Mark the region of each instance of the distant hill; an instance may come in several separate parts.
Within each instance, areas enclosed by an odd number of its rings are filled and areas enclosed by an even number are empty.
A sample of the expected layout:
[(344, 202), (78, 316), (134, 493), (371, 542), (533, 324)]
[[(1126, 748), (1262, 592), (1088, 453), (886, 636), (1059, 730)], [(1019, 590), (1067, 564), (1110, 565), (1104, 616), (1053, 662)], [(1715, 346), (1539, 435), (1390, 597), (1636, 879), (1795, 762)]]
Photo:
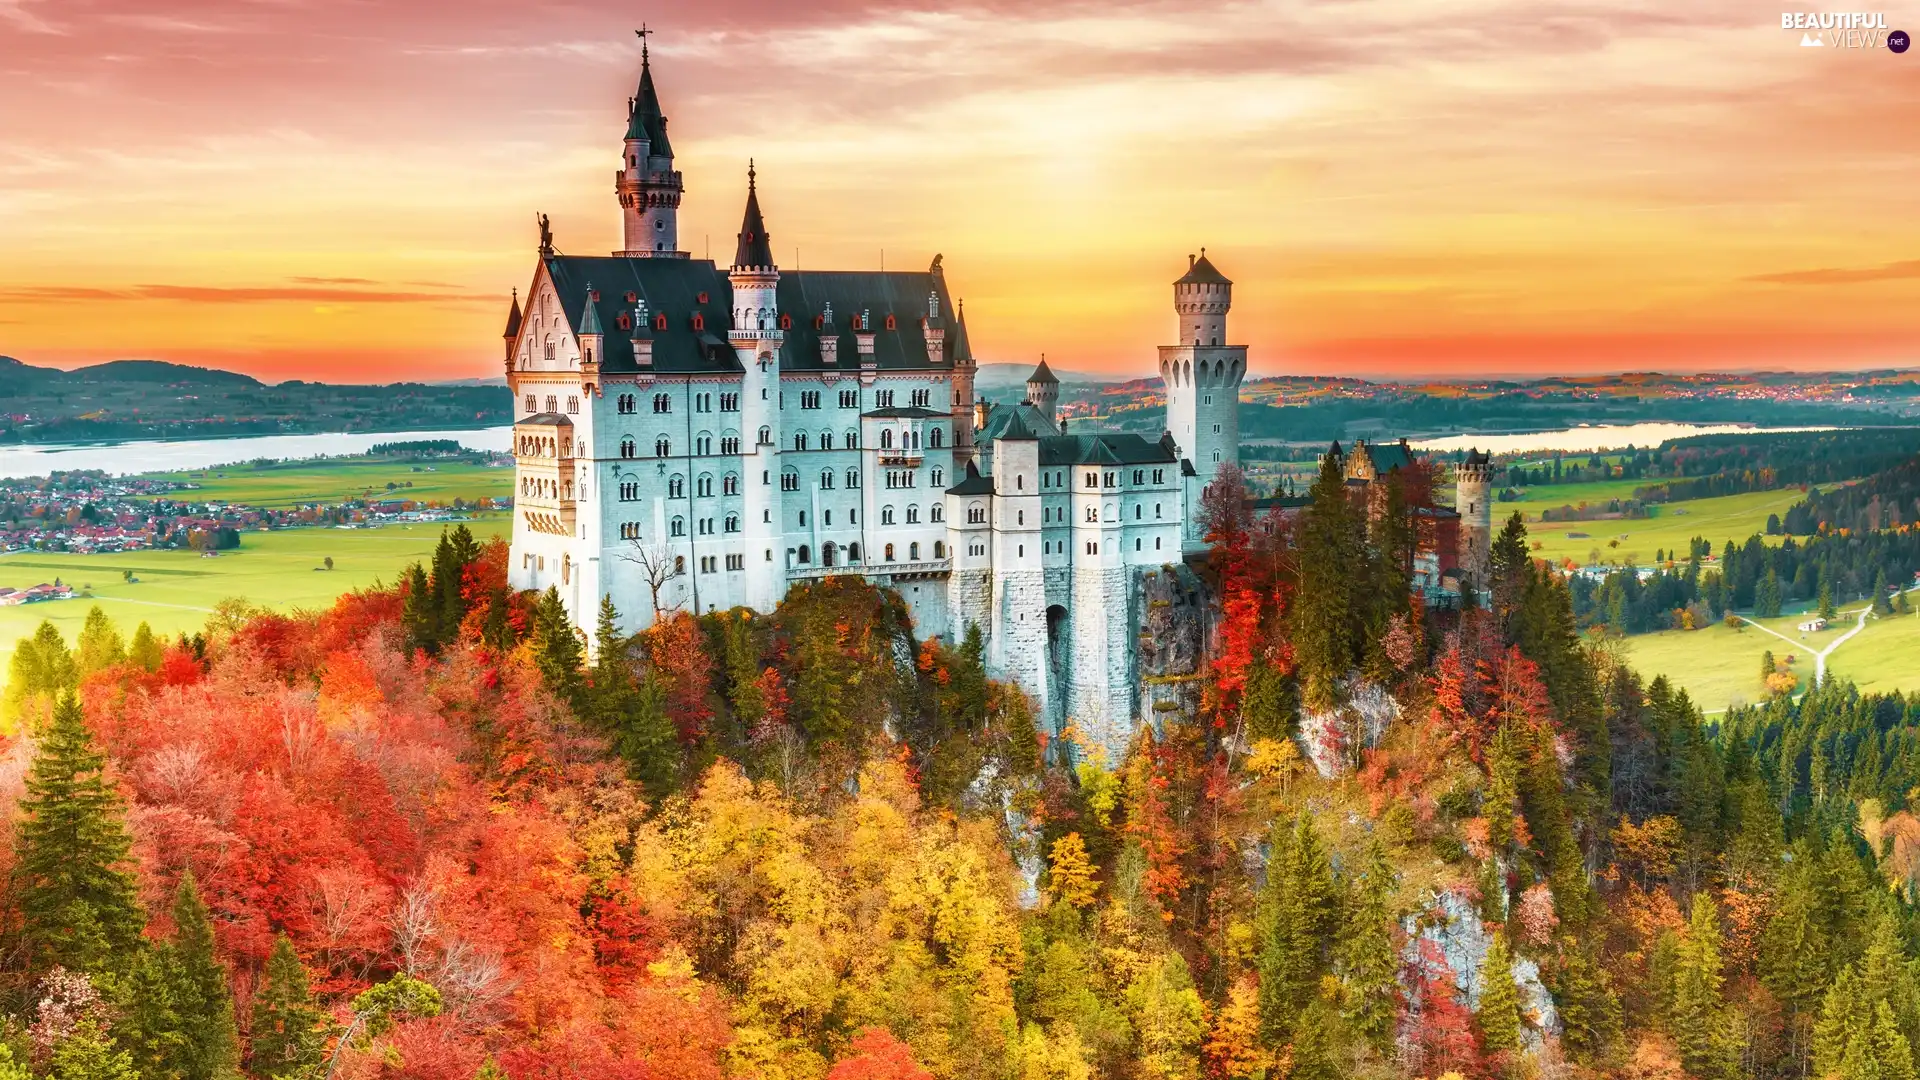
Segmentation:
[(116, 360), (68, 370), (26, 364), (13, 357), (0, 357), (0, 443), (76, 442), (152, 438), (194, 438), (265, 434), (359, 431), (399, 432), (433, 429), (459, 429), (511, 423), (511, 400), (501, 379), (465, 380), (455, 384), (396, 383), (380, 386), (314, 383), (292, 380), (271, 386), (242, 373), (154, 360)]
[[(1027, 378), (1037, 366), (1031, 363), (1011, 363), (997, 362), (981, 364), (977, 367), (975, 383), (978, 392), (996, 392), (1024, 387)], [(1130, 377), (1082, 372), (1049, 366), (1063, 386), (1072, 384), (1101, 385), (1126, 382)]]

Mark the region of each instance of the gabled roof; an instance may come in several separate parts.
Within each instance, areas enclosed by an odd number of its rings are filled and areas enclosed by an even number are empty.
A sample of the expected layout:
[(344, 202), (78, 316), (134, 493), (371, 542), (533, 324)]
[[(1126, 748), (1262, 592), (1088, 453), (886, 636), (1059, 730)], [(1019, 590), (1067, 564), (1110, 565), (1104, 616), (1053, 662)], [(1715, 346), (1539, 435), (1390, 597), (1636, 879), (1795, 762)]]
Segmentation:
[(1051, 372), (1043, 357), (1035, 370), (1027, 379), (1027, 384), (1046, 384), (1059, 385), (1059, 379)]
[(1007, 420), (994, 436), (994, 440), (1009, 441), (1036, 441), (1040, 435), (1030, 426), (1020, 410), (1009, 411)]
[(979, 472), (977, 464), (970, 459), (966, 464), (965, 473), (960, 481), (948, 489), (946, 493), (965, 496), (970, 495), (990, 495), (994, 493), (994, 484), (990, 477), (984, 476)]
[(1051, 466), (1091, 464), (1108, 465), (1171, 464), (1177, 460), (1173, 451), (1162, 442), (1150, 441), (1138, 434), (1124, 433), (1093, 434), (1048, 436), (1040, 439), (1040, 466)]
[(637, 91), (630, 108), (629, 125), (625, 138), (631, 140), (645, 139), (650, 143), (649, 154), (655, 156), (673, 156), (666, 134), (666, 122), (650, 71), (650, 60), (643, 40), (643, 67)]
[(999, 438), (1017, 416), (1028, 437), (1059, 435), (1059, 428), (1036, 408), (1029, 404), (1024, 403), (1016, 406), (997, 406), (990, 409), (986, 423), (977, 436), (975, 441), (984, 444)]
[(1213, 284), (1232, 285), (1231, 281), (1218, 271), (1207, 258), (1204, 247), (1198, 257), (1190, 256), (1190, 270), (1175, 282), (1176, 285), (1189, 284)]
[(515, 421), (516, 425), (567, 427), (573, 426), (571, 419), (562, 414), (554, 412), (543, 412)]
[(1375, 445), (1371, 443), (1361, 443), (1377, 475), (1383, 476), (1395, 469), (1404, 468), (1411, 470), (1414, 459), (1412, 452), (1403, 438), (1397, 442), (1383, 445)]
[(884, 407), (864, 412), (862, 417), (875, 418), (946, 418), (948, 414), (944, 414), (928, 408), (915, 406), (905, 407)]
[(750, 162), (749, 175), (749, 191), (733, 264), (734, 268), (772, 268), (775, 264), (766, 225), (758, 202), (755, 171)]
[[(587, 302), (584, 306), (583, 316), (578, 328), (577, 333), (581, 335), (602, 335), (603, 331), (596, 304)], [(590, 282), (587, 287), (587, 292), (591, 296), (595, 291)]]
[[(555, 255), (543, 261), (570, 326), (583, 326), (589, 280), (600, 293), (597, 316), (606, 330), (601, 367), (603, 373), (634, 372), (630, 337), (652, 337), (653, 372), (667, 374), (740, 372), (742, 368), (725, 337), (731, 321), (731, 284), (727, 273), (706, 260)], [(870, 316), (874, 363), (879, 370), (945, 370), (967, 353), (964, 340), (948, 340), (947, 363), (931, 365), (924, 335), (914, 318), (896, 318), (897, 329), (885, 329), (886, 314), (923, 312), (930, 290), (950, 302), (943, 284), (929, 272), (782, 271), (776, 292), (776, 306), (792, 319), (780, 348), (779, 366), (786, 371), (859, 370), (861, 362), (852, 325), (863, 312)], [(616, 330), (621, 314), (631, 315), (636, 304), (625, 300), (628, 292), (645, 302), (646, 329)], [(821, 362), (820, 338), (830, 334), (839, 340), (835, 366), (828, 367)], [(657, 315), (667, 316), (665, 329), (651, 329)], [(691, 317), (700, 313), (704, 328), (694, 331)], [(823, 327), (814, 326), (830, 307), (833, 314)]]

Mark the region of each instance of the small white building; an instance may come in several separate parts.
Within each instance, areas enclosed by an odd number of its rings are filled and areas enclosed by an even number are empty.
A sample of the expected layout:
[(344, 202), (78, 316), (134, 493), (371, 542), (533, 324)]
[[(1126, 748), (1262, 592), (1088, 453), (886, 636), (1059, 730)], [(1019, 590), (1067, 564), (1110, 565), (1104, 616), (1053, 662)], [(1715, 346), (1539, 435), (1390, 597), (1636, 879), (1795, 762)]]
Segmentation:
[(1804, 633), (1824, 631), (1828, 628), (1828, 622), (1824, 617), (1816, 617), (1798, 624), (1798, 629)]

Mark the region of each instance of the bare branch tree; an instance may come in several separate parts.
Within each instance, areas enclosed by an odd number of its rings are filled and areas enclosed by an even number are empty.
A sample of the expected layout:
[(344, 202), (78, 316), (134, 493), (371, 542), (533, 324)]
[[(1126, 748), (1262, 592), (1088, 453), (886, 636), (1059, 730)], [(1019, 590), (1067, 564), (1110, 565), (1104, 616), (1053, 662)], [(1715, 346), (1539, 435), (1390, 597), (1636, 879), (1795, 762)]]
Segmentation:
[(675, 561), (671, 552), (664, 543), (648, 541), (636, 536), (629, 539), (627, 549), (617, 553), (617, 557), (639, 567), (650, 590), (653, 617), (657, 622), (662, 610), (660, 594), (665, 584), (676, 576)]

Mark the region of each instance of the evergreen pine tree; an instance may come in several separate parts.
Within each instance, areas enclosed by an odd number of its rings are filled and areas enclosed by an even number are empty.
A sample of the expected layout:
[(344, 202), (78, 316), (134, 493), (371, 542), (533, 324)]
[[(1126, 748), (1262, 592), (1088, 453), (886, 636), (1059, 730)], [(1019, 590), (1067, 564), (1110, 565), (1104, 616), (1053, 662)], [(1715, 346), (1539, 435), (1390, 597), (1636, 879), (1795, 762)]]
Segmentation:
[(555, 586), (550, 586), (537, 603), (533, 612), (532, 643), (535, 663), (550, 691), (579, 711), (584, 704), (585, 681), (581, 669), (584, 651)]
[[(32, 636), (19, 642), (11, 658), (5, 689), (4, 708), (0, 715), (12, 720), (21, 721), (44, 715), (45, 704), (62, 692), (77, 685), (77, 677), (73, 659), (58, 628), (50, 620), (43, 620)], [(37, 700), (39, 704), (29, 707), (29, 703)]]
[(1777, 661), (1771, 649), (1763, 651), (1760, 667), (1760, 677), (1763, 685), (1778, 669)]
[(1893, 611), (1889, 596), (1889, 587), (1884, 567), (1877, 569), (1873, 587), (1872, 611), (1879, 615), (1892, 615)]
[(254, 997), (249, 1071), (257, 1077), (287, 1080), (303, 1076), (323, 1058), (327, 1014), (315, 1006), (308, 984), (308, 975), (288, 936), (278, 934), (266, 968), (264, 984)]
[(1687, 932), (1678, 943), (1675, 956), (1669, 1027), (1689, 1076), (1705, 1080), (1718, 1080), (1732, 1076), (1736, 1062), (1728, 1035), (1722, 991), (1724, 981), (1718, 912), (1710, 896), (1703, 891), (1696, 893)]
[(1326, 965), (1326, 955), (1340, 915), (1329, 859), (1309, 817), (1303, 813), (1291, 829), (1277, 826), (1262, 913), (1266, 937), (1259, 955), (1261, 1031), (1274, 1047), (1286, 1043), (1302, 1010), (1315, 996)]
[(429, 616), (436, 648), (455, 642), (469, 606), (464, 594), (465, 568), (478, 558), (479, 548), (465, 524), (460, 524), (450, 531), (444, 531), (434, 553), (430, 591)]
[(1479, 970), (1479, 1005), (1477, 1016), (1483, 1049), (1490, 1055), (1515, 1052), (1519, 1049), (1521, 1033), (1518, 988), (1512, 974), (1512, 960), (1505, 933), (1495, 932)]
[(138, 625), (128, 649), (128, 659), (142, 669), (150, 673), (157, 672), (164, 661), (164, 651), (147, 622), (143, 621)]
[(117, 1048), (109, 1035), (95, 1020), (85, 1020), (55, 1046), (51, 1054), (46, 1074), (47, 1080), (142, 1080), (130, 1053)]
[(1399, 981), (1400, 957), (1394, 935), (1394, 920), (1390, 902), (1395, 872), (1378, 842), (1371, 844), (1363, 873), (1353, 884), (1335, 954), (1342, 982), (1342, 1014), (1353, 1033), (1383, 1055), (1391, 1049), (1399, 1012), (1401, 989)]
[(84, 676), (123, 662), (126, 658), (125, 644), (117, 628), (103, 610), (96, 604), (90, 608), (78, 639), (75, 660), (76, 676)]
[(405, 573), (406, 596), (403, 605), (401, 625), (405, 638), (405, 644), (410, 653), (415, 650), (424, 650), (430, 653), (436, 652), (439, 644), (436, 634), (436, 619), (427, 573), (419, 563), (413, 563)]
[(148, 1076), (167, 1075), (187, 1080), (217, 1080), (238, 1075), (238, 1042), (232, 996), (227, 984), (226, 973), (215, 954), (215, 942), (208, 909), (200, 895), (190, 870), (184, 874), (177, 889), (172, 912), (176, 930), (174, 940), (163, 949), (173, 970), (174, 1000), (181, 1021), (182, 1048), (165, 1070), (145, 1070)]
[(1360, 620), (1356, 605), (1356, 569), (1363, 556), (1355, 514), (1349, 500), (1339, 459), (1329, 452), (1324, 458), (1301, 523), (1298, 563), (1300, 581), (1293, 614), (1293, 636), (1296, 662), (1307, 706), (1316, 709), (1330, 708), (1339, 701), (1339, 684), (1358, 659), (1356, 633)]
[(1780, 615), (1783, 602), (1780, 583), (1777, 572), (1770, 567), (1755, 593), (1754, 608), (1755, 615), (1760, 618), (1774, 618)]
[[(1493, 540), (1490, 551), (1491, 588), (1493, 596), (1493, 611), (1503, 626), (1519, 606), (1532, 565), (1527, 545), (1527, 532), (1523, 514), (1516, 511), (1504, 524), (1498, 536)], [(1614, 628), (1624, 633), (1624, 624)]]
[(1818, 613), (1821, 618), (1831, 620), (1837, 617), (1837, 609), (1834, 599), (1832, 584), (1829, 576), (1824, 572), (1821, 577), (1818, 605)]
[(121, 970), (138, 949), (145, 918), (138, 900), (123, 799), (105, 775), (105, 757), (96, 750), (77, 697), (70, 689), (61, 697), (42, 736), (40, 749), (28, 776), (16, 836), (16, 897), (29, 963), (41, 968), (59, 964), (78, 971), (111, 972)]
[(1912, 606), (1908, 597), (1908, 590), (1903, 588), (1895, 594), (1893, 602), (1893, 610), (1895, 614), (1904, 615), (1912, 613)]

